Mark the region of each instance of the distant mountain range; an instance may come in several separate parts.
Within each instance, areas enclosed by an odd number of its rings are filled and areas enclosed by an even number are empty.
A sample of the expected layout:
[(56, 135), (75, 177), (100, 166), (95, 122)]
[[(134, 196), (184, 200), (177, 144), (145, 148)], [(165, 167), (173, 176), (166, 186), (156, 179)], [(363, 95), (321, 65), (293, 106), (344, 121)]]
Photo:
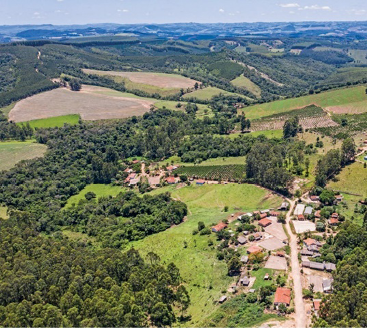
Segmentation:
[(338, 37), (351, 37), (364, 40), (367, 36), (367, 22), (294, 22), (278, 23), (236, 23), (226, 24), (222, 23), (210, 24), (188, 23), (166, 24), (144, 24), (128, 25), (110, 24), (66, 25), (60, 26), (48, 24), (46, 25), (26, 25), (0, 26), (0, 42), (8, 42), (30, 40), (51, 39), (64, 40), (81, 37), (108, 36), (124, 35), (133, 36), (155, 36), (155, 37), (183, 39), (190, 37), (247, 37), (297, 37), (301, 36)]

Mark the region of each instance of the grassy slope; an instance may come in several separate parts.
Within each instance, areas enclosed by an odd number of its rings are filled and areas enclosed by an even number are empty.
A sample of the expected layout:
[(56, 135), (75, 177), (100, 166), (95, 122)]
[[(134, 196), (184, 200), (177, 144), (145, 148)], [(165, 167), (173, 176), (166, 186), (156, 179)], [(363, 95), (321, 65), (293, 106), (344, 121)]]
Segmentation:
[(117, 196), (119, 193), (124, 191), (124, 189), (118, 186), (107, 185), (103, 184), (92, 184), (87, 186), (86, 186), (80, 193), (69, 198), (66, 206), (64, 207), (70, 207), (73, 203), (77, 204), (81, 199), (85, 199), (84, 197), (87, 192), (93, 192), (96, 194), (97, 198), (100, 197), (112, 195), (110, 196)]
[(224, 90), (220, 89), (216, 87), (206, 87), (208, 88), (200, 89), (198, 90), (184, 95), (183, 98), (196, 98), (200, 100), (209, 100), (215, 96), (220, 95), (218, 94), (231, 95), (243, 97), (245, 98), (246, 97), (235, 93), (228, 92)]
[(249, 79), (243, 75), (242, 75), (231, 81), (232, 84), (237, 87), (243, 88), (254, 94), (256, 97), (260, 97), (261, 95), (261, 89), (254, 83)]
[(251, 119), (255, 119), (275, 114), (289, 111), (293, 109), (303, 108), (312, 104), (325, 108), (333, 106), (348, 105), (346, 104), (355, 103), (359, 104), (362, 102), (367, 106), (367, 97), (365, 93), (365, 87), (361, 86), (356, 87), (340, 89), (302, 97), (282, 100), (280, 100), (268, 103), (250, 106), (244, 109), (247, 117)]
[[(65, 124), (74, 125), (78, 124), (80, 117), (80, 116), (76, 114), (74, 115), (67, 115), (55, 117), (53, 117), (45, 119), (41, 119), (29, 121), (30, 126), (33, 128), (44, 128), (61, 127)], [(20, 123), (17, 124), (24, 124), (24, 122)]]
[[(201, 187), (194, 185), (178, 189), (172, 186), (156, 190), (152, 194), (171, 191), (174, 198), (182, 200), (188, 205), (190, 213), (187, 220), (182, 224), (132, 244), (144, 254), (152, 251), (157, 253), (167, 263), (173, 261), (179, 268), (188, 288), (193, 305), (189, 308), (189, 312), (192, 316), (191, 324), (198, 325), (203, 319), (211, 314), (217, 307), (214, 302), (218, 300), (221, 295), (221, 291), (226, 290), (233, 279), (227, 276), (227, 268), (225, 263), (217, 260), (215, 247), (208, 247), (208, 239), (212, 238), (216, 246), (215, 236), (193, 236), (192, 232), (197, 226), (198, 221), (203, 221), (208, 227), (227, 217), (230, 213), (222, 213), (224, 205), (229, 206), (229, 211), (235, 211), (235, 207), (244, 211), (277, 206), (282, 200), (274, 195), (267, 198), (267, 191), (252, 185), (227, 184), (229, 185), (205, 185)], [(188, 246), (184, 248), (185, 240)]]
[(19, 142), (17, 141), (11, 141), (7, 142), (0, 142), (0, 170), (7, 170), (13, 167), (17, 163), (22, 160), (30, 159), (43, 156), (47, 149), (48, 148), (44, 145), (39, 144), (32, 141)]

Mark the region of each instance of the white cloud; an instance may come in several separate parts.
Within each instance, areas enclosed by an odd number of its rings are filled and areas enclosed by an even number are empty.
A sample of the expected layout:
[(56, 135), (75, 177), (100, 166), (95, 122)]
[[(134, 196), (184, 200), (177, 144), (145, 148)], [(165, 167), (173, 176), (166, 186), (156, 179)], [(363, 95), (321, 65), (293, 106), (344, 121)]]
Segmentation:
[(219, 12), (224, 13), (224, 9), (219, 9)]
[(297, 3), (289, 3), (287, 4), (279, 4), (280, 7), (285, 8), (298, 8), (301, 6)]
[(116, 11), (121, 12), (123, 12), (126, 13), (130, 11), (126, 9), (119, 9)]
[(34, 12), (33, 15), (35, 16), (39, 16), (41, 14), (38, 12)]
[(65, 0), (57, 0), (57, 2), (63, 2)]
[(358, 9), (360, 10), (354, 9), (353, 9), (349, 11), (351, 12), (351, 13), (355, 15), (363, 15), (367, 14), (367, 10), (363, 9)]
[(306, 6), (302, 8), (299, 8), (299, 10), (324, 10), (329, 11), (332, 9), (328, 6), (312, 5), (310, 6)]

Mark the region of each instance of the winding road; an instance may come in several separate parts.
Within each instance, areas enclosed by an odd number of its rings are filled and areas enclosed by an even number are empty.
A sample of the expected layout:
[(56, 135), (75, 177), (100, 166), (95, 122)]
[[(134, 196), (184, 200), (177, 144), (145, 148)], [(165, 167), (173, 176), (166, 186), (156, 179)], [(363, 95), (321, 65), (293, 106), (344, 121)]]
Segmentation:
[(300, 267), (299, 263), (298, 256), (297, 235), (292, 233), (290, 225), (292, 212), (295, 205), (295, 202), (289, 199), (286, 200), (290, 203), (290, 208), (287, 214), (286, 219), (287, 224), (286, 225), (287, 230), (290, 237), (289, 244), (291, 251), (291, 273), (293, 281), (294, 300), (295, 308), (295, 314), (296, 328), (305, 328), (307, 320), (305, 308), (305, 305), (303, 301), (302, 287)]

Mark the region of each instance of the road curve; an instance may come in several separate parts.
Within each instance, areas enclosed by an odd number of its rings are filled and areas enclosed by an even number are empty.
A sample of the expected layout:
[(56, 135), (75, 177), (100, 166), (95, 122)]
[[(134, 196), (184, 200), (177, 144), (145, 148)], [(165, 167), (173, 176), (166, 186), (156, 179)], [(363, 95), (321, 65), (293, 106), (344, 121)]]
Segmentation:
[(305, 307), (303, 300), (302, 287), (300, 267), (298, 258), (297, 235), (292, 233), (290, 226), (291, 214), (295, 205), (295, 202), (288, 199), (290, 203), (290, 208), (287, 214), (286, 221), (287, 222), (286, 227), (290, 237), (289, 244), (291, 251), (291, 261), (293, 284), (294, 298), (295, 310), (295, 314), (296, 328), (306, 328), (306, 323), (307, 321)]

